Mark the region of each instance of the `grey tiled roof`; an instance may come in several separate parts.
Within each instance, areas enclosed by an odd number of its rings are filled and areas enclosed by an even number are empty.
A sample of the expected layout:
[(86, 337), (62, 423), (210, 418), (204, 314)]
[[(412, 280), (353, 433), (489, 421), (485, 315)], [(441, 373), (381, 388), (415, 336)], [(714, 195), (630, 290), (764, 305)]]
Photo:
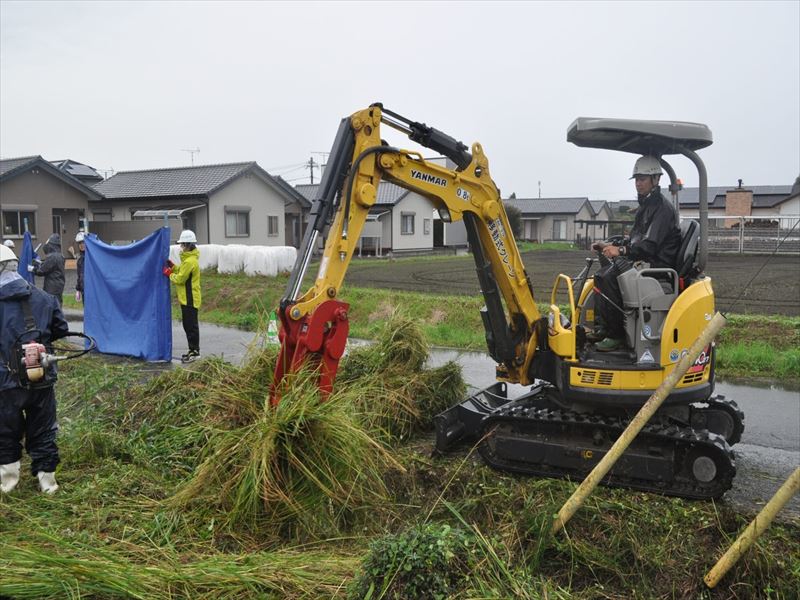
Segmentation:
[[(748, 186), (744, 188), (753, 192), (753, 207), (772, 207), (787, 198), (791, 193), (792, 185), (764, 185), (760, 186)], [(726, 192), (735, 189), (735, 186), (708, 186), (708, 207), (713, 208), (725, 208)], [(682, 189), (679, 193), (679, 201), (681, 206), (693, 207), (699, 205), (699, 188), (691, 187)], [(667, 195), (667, 190), (661, 190)]]
[(59, 169), (79, 178), (84, 178), (102, 180), (102, 176), (92, 167), (67, 158), (66, 160), (51, 161), (51, 163)]
[(40, 156), (36, 155), (33, 156), (23, 157), (0, 160), (0, 175), (2, 175), (26, 164), (41, 158)]
[(608, 202), (604, 200), (589, 200), (594, 216), (597, 216), (602, 209), (604, 205)]
[(5, 180), (13, 178), (25, 172), (29, 169), (36, 167), (50, 174), (66, 183), (87, 196), (88, 200), (101, 200), (103, 195), (79, 179), (65, 171), (61, 171), (57, 167), (43, 159), (40, 155), (36, 156), (24, 157), (9, 159), (0, 161), (0, 179)]
[[(376, 205), (390, 206), (394, 205), (409, 193), (409, 191), (395, 184), (381, 180), (377, 192)], [(320, 184), (300, 184), (294, 188), (310, 201), (314, 200)]]
[(100, 192), (108, 199), (179, 196), (200, 196), (209, 194), (251, 168), (260, 168), (253, 162), (236, 163), (188, 167), (166, 168), (150, 170), (118, 172), (108, 179), (95, 185), (94, 189)]
[(505, 204), (519, 208), (523, 214), (577, 214), (588, 200), (588, 197), (575, 197), (573, 198), (538, 198), (528, 199), (520, 198), (503, 200)]

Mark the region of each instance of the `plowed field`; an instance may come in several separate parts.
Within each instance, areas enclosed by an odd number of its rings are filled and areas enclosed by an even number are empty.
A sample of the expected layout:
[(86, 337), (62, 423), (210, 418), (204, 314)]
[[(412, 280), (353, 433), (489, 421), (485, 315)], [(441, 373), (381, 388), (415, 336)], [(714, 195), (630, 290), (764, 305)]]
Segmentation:
[[(777, 255), (771, 258), (762, 255), (711, 254), (705, 272), (711, 277), (716, 295), (718, 309), (738, 313), (776, 314), (796, 316), (800, 315), (800, 255)], [(345, 280), (348, 285), (445, 294), (479, 294), (479, 287), (472, 256), (448, 257), (410, 258), (397, 260), (375, 259), (354, 260)], [(523, 253), (523, 260), (533, 284), (535, 296), (538, 301), (548, 301), (556, 275), (562, 273), (576, 277), (590, 253), (580, 250), (538, 250)]]

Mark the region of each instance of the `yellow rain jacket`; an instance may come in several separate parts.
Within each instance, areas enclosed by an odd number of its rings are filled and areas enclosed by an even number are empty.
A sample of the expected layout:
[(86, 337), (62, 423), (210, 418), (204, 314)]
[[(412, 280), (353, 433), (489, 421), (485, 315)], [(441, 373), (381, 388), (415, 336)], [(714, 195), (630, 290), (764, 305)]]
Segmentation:
[(180, 252), (180, 264), (175, 266), (169, 278), (172, 283), (176, 285), (177, 296), (180, 304), (193, 307), (199, 309), (201, 305), (200, 272), (199, 263), (199, 250), (197, 248), (187, 251)]

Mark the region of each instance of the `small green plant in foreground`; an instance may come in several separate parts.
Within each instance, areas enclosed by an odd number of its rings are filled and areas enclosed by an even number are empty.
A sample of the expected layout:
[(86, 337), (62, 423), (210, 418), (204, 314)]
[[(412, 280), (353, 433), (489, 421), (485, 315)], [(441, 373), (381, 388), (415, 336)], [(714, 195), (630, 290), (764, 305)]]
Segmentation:
[(402, 600), (412, 598), (419, 600), (446, 600), (461, 585), (474, 566), (475, 540), (461, 529), (451, 527), (447, 524), (431, 523), (411, 528), (400, 533), (383, 536), (370, 544), (369, 552), (363, 562), (361, 572), (351, 588), (350, 595), (352, 599), (383, 598), (389, 600)]

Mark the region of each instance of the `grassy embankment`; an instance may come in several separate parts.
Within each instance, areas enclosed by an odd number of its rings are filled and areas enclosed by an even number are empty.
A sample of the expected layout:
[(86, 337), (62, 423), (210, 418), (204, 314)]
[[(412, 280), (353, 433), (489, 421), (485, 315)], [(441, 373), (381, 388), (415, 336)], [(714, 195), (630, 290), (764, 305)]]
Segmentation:
[(436, 370), (424, 369), (425, 343), (412, 323), (395, 321), (378, 332), (379, 344), (350, 353), (343, 360), (336, 395), (321, 404), (309, 381), (300, 376), (275, 410), (266, 401), (275, 353), (260, 350), (240, 369), (212, 359), (155, 376), (140, 364), (93, 357), (64, 364), (58, 388), (63, 462), (57, 473), (63, 489), (52, 498), (39, 494), (28, 472), (13, 495), (0, 497), (0, 598), (363, 598), (698, 599), (794, 598), (800, 582), (800, 521), (776, 522), (714, 592), (704, 591), (702, 576), (752, 516), (740, 514), (724, 503), (696, 502), (601, 487), (568, 525), (566, 535), (549, 536), (552, 515), (575, 488), (570, 482), (509, 476), (488, 469), (468, 450), (444, 457), (431, 457), (430, 416), (463, 392), (463, 381), (451, 364)]
[[(398, 307), (418, 319), (427, 338), (432, 345), (479, 351), (486, 349), (479, 311), (484, 302), (480, 296), (439, 295), (370, 288), (356, 288), (345, 285), (340, 297), (350, 304), (350, 336), (358, 338), (373, 339), (388, 314)], [(730, 377), (771, 377), (794, 383), (800, 382), (800, 318), (769, 315), (734, 315), (730, 316), (718, 339), (717, 367), (719, 375)], [(203, 273), (203, 308), (200, 313), (201, 319), (218, 324), (253, 330), (264, 319), (264, 315), (276, 306), (285, 289), (286, 277), (269, 278)], [(539, 308), (543, 312), (548, 308), (542, 303)], [(180, 318), (177, 306), (173, 317)], [(431, 260), (422, 258), (405, 260)]]

